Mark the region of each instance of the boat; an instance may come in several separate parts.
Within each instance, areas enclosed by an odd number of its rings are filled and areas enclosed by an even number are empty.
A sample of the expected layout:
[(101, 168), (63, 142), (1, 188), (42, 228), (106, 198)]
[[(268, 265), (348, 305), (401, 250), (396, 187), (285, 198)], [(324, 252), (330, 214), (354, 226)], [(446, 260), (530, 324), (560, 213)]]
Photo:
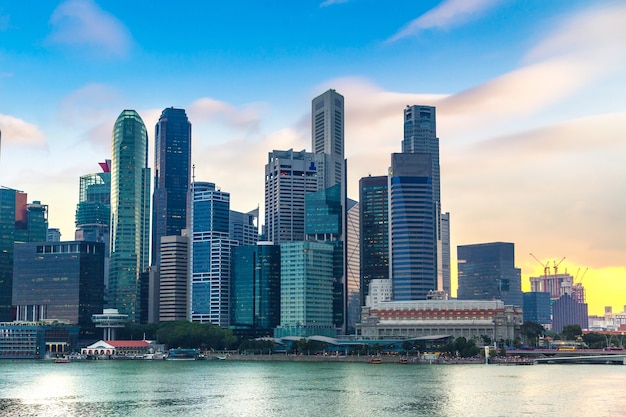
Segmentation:
[(197, 360), (199, 357), (199, 349), (185, 349), (179, 348), (177, 349), (170, 349), (167, 355), (166, 360)]
[(382, 358), (376, 357), (377, 358), (372, 358), (367, 361), (368, 363), (373, 364), (378, 364), (382, 363)]
[(55, 358), (55, 363), (60, 364), (70, 363), (70, 359), (65, 357)]

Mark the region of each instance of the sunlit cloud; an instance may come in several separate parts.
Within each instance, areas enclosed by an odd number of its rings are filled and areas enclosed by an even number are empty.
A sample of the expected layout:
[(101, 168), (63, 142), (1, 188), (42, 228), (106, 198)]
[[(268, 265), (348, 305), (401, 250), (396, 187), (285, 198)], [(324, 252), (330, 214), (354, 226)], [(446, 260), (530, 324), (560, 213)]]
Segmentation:
[(393, 42), (403, 38), (418, 34), (421, 30), (436, 28), (443, 29), (461, 24), (467, 21), (501, 2), (501, 0), (445, 0), (441, 4), (415, 19), (386, 41)]
[(210, 98), (202, 98), (193, 102), (188, 108), (187, 113), (194, 123), (218, 123), (233, 128), (251, 132), (258, 132), (266, 105), (259, 103), (248, 104), (240, 108), (237, 108), (230, 104)]
[(17, 146), (35, 146), (37, 147), (46, 146), (46, 141), (43, 132), (36, 126), (21, 119), (8, 115), (0, 114), (0, 130), (2, 133), (2, 145)]
[(47, 41), (54, 44), (63, 44), (79, 46), (88, 46), (99, 53), (121, 57), (126, 56), (131, 46), (131, 37), (125, 26), (115, 17), (102, 9), (92, 0), (69, 0), (57, 6), (50, 19), (53, 29)]

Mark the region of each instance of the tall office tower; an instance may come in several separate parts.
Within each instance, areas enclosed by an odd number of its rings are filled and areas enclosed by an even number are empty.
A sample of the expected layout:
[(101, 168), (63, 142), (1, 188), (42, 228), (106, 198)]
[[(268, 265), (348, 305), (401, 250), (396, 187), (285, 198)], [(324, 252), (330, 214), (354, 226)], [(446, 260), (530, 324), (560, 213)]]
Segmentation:
[(312, 100), (312, 145), (313, 153), (327, 155), (323, 170), (319, 173), (323, 178), (322, 188), (327, 188), (337, 184), (342, 184), (345, 192), (345, 178), (346, 172), (344, 154), (344, 97), (331, 89)]
[(361, 257), (360, 264), (361, 294), (360, 305), (364, 307), (366, 299), (370, 292), (370, 282), (375, 279), (389, 279), (389, 213), (388, 176), (362, 177), (359, 182), (360, 233), (360, 251)]
[(457, 298), (461, 300), (489, 300), (500, 299), (507, 305), (522, 306), (521, 277), (521, 270), (515, 267), (514, 250), (514, 243), (494, 242), (479, 244), (457, 246), (458, 268), (458, 293)]
[(438, 290), (437, 235), (437, 227), (438, 215), (433, 184), (431, 155), (424, 153), (394, 153), (392, 157), (388, 178), (389, 196), (389, 231), (390, 269), (394, 301), (426, 300), (429, 291)]
[[(339, 234), (333, 239), (342, 243), (338, 246), (341, 251), (340, 256), (343, 264), (340, 277), (336, 277), (336, 290), (334, 304), (335, 314), (335, 320), (341, 319), (341, 323), (336, 323), (342, 332), (347, 331), (347, 296), (348, 292), (346, 275), (347, 269), (346, 236), (347, 208), (346, 161), (344, 155), (344, 128), (345, 122), (344, 97), (331, 88), (312, 100), (312, 118), (311, 122), (312, 132), (312, 152), (323, 157), (323, 163), (320, 170), (320, 189), (328, 189), (335, 186), (340, 186), (340, 199), (341, 211)], [(317, 238), (313, 239), (322, 242), (325, 241)]]
[(306, 337), (317, 335), (335, 337), (336, 332), (333, 320), (333, 257), (334, 249), (332, 245), (323, 243), (303, 241), (304, 242), (281, 243), (281, 313), (280, 326), (275, 329), (274, 336), (279, 337), (291, 336)]
[(231, 266), (231, 251), (236, 242), (230, 239), (229, 232), (230, 194), (217, 189), (215, 184), (207, 182), (192, 182), (191, 187), (192, 200), (191, 209), (191, 249), (190, 253), (191, 275), (191, 293), (190, 320), (198, 322), (208, 322), (224, 327), (229, 326), (229, 313)]
[(440, 181), (439, 146), (439, 140), (436, 134), (436, 107), (413, 105), (407, 107), (404, 111), (404, 139), (402, 142), (402, 153), (425, 153), (431, 156), (433, 184), (435, 199), (439, 204), (440, 200)]
[(284, 242), (301, 241), (305, 239), (305, 195), (323, 188), (319, 185), (318, 167), (323, 161), (323, 155), (316, 155), (305, 151), (295, 152), (291, 149), (287, 151), (274, 150), (268, 154), (268, 162), (265, 168), (265, 217), (266, 239), (277, 245)]
[(141, 291), (140, 274), (146, 270), (149, 264), (150, 198), (150, 170), (147, 165), (148, 137), (146, 128), (140, 116), (133, 110), (124, 110), (115, 122), (113, 134), (111, 173), (111, 221), (109, 291), (109, 307), (118, 309), (121, 314), (127, 314), (131, 322), (140, 321)]
[(27, 204), (27, 194), (10, 188), (0, 187), (0, 321), (13, 321), (12, 297), (14, 266), (14, 244), (37, 241), (42, 242), (46, 241), (48, 224), (47, 219), (47, 206), (35, 201), (31, 204)]
[(359, 218), (360, 212), (359, 203), (353, 200), (348, 199), (346, 242), (347, 272), (346, 271), (347, 285), (347, 334), (355, 334), (356, 323), (360, 322), (361, 310), (361, 304), (360, 299), (361, 295), (360, 264), (360, 222)]
[(446, 242), (446, 235), (449, 237), (450, 230), (449, 213), (441, 214), (440, 172), (439, 141), (436, 132), (436, 108), (429, 106), (414, 105), (407, 107), (404, 111), (404, 138), (402, 142), (402, 153), (425, 153), (431, 155), (433, 189), (436, 203), (437, 217), (437, 243), (437, 256), (438, 290), (442, 290), (450, 294), (449, 276), (450, 271), (445, 262), (449, 265), (450, 255), (450, 249), (449, 238)]
[(229, 231), (231, 239), (237, 242), (237, 244), (241, 246), (250, 245), (255, 245), (259, 240), (258, 222), (259, 210), (258, 208), (247, 213), (243, 213), (231, 210), (230, 213), (230, 222)]
[(274, 245), (269, 242), (259, 242), (258, 244), (234, 247), (232, 257), (231, 296), (231, 313), (230, 328), (239, 336), (246, 338), (254, 338), (268, 336), (272, 334), (274, 328), (280, 324), (281, 282), (281, 258), (279, 245)]
[(91, 318), (92, 314), (101, 313), (103, 306), (104, 244), (99, 242), (65, 241), (67, 242), (38, 242), (15, 244), (14, 262), (13, 303), (16, 307), (18, 321), (60, 320), (79, 325), (81, 337), (95, 339), (97, 334)]
[(4, 187), (0, 187), (0, 322), (6, 322), (13, 321), (12, 306), (13, 263), (14, 257), (15, 232), (18, 213), (16, 209), (18, 201), (18, 195), (23, 195), (25, 200), (26, 195), (16, 190)]
[(441, 234), (441, 256), (439, 257), (441, 266), (441, 276), (442, 284), (440, 288), (450, 297), (451, 295), (451, 272), (450, 239), (450, 212), (441, 213)]
[(328, 188), (307, 194), (305, 198), (305, 226), (306, 240), (311, 241), (330, 244), (334, 248), (333, 261), (333, 321), (336, 327), (344, 331), (346, 318), (345, 297), (346, 292), (345, 285), (345, 241), (341, 239), (344, 235), (343, 229), (344, 207), (342, 203), (341, 184), (337, 184)]
[(158, 271), (159, 277), (159, 321), (182, 321), (188, 319), (189, 258), (189, 236), (183, 231), (183, 236), (163, 236), (161, 239), (160, 251), (161, 264)]
[(75, 220), (76, 229), (74, 240), (81, 241), (103, 242), (105, 246), (105, 265), (104, 280), (105, 288), (109, 287), (110, 243), (111, 203), (111, 160), (107, 160), (99, 163), (102, 172), (87, 174), (80, 177), (79, 200), (76, 211)]
[(152, 249), (151, 265), (160, 266), (160, 252), (161, 236), (181, 235), (181, 230), (187, 228), (187, 199), (190, 180), (191, 164), (191, 124), (188, 119), (185, 110), (171, 107), (163, 110), (155, 128), (155, 180), (153, 200)]

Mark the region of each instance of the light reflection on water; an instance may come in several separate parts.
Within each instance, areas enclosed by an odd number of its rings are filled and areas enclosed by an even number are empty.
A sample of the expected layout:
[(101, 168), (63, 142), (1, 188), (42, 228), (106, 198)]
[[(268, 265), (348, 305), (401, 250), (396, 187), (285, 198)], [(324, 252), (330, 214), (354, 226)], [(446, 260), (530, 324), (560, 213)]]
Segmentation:
[(623, 389), (626, 385), (626, 366), (592, 365), (546, 365), (524, 366), (470, 365), (427, 365), (257, 362), (213, 361), (188, 362), (150, 361), (111, 361), (77, 362), (62, 365), (40, 361), (0, 361), (0, 417), (43, 416), (110, 417), (121, 416), (225, 416), (268, 417), (301, 415), (309, 417), (326, 416), (358, 417), (369, 416), (401, 417), (408, 416), (451, 417), (462, 416), (551, 416), (622, 415), (626, 407)]

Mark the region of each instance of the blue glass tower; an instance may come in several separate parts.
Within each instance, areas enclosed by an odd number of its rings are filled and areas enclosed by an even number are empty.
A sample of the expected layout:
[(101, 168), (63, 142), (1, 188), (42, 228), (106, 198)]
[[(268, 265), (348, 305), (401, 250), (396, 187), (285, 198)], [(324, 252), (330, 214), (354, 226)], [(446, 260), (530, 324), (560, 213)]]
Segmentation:
[(149, 260), (150, 202), (150, 170), (147, 163), (148, 147), (148, 137), (146, 128), (140, 116), (133, 110), (124, 110), (116, 120), (113, 131), (112, 161), (111, 168), (111, 232), (109, 292), (109, 307), (118, 309), (120, 313), (128, 315), (130, 321), (139, 321), (141, 316), (140, 274), (147, 269)]
[(191, 321), (212, 323), (224, 327), (228, 327), (229, 323), (231, 264), (231, 248), (237, 244), (229, 237), (230, 194), (217, 189), (213, 183), (205, 182), (192, 182), (191, 243)]
[(426, 153), (394, 153), (392, 157), (389, 178), (390, 261), (393, 295), (394, 301), (425, 300), (429, 291), (437, 290), (437, 238), (436, 233), (438, 214), (433, 182), (431, 156)]
[(171, 107), (163, 110), (161, 115), (155, 127), (155, 186), (153, 198), (152, 255), (152, 265), (160, 266), (160, 254), (161, 238), (164, 236), (181, 235), (181, 230), (187, 228), (187, 199), (190, 180), (191, 160), (191, 124), (188, 119), (185, 110)]

